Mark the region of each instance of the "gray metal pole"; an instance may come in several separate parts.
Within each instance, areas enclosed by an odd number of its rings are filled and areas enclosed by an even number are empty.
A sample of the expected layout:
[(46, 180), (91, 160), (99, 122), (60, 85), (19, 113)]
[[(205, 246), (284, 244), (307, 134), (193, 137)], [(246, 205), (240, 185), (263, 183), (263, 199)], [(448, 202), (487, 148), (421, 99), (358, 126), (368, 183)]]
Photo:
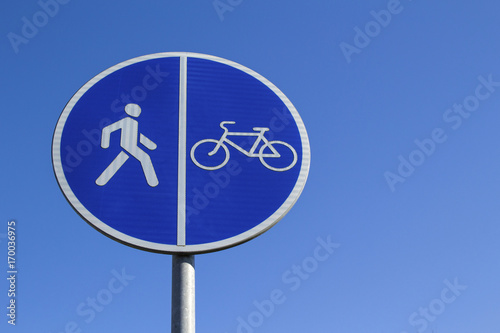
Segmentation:
[(195, 333), (195, 260), (194, 255), (172, 255), (172, 301), (171, 324), (171, 333)]

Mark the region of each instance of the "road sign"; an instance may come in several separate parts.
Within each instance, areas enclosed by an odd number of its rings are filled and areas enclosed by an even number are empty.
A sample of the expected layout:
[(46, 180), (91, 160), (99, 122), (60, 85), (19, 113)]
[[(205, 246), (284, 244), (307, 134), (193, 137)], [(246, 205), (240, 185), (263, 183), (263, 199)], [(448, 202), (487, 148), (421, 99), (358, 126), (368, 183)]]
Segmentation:
[(60, 187), (73, 208), (92, 226), (109, 237), (131, 246), (154, 252), (185, 254), (203, 253), (227, 248), (247, 241), (269, 229), (285, 215), (297, 200), (305, 184), (309, 169), (310, 155), (307, 133), (297, 110), (281, 91), (264, 77), (241, 65), (218, 57), (192, 53), (159, 53), (132, 59), (111, 67), (93, 78), (77, 91), (63, 110), (54, 133), (52, 151), (54, 170)]

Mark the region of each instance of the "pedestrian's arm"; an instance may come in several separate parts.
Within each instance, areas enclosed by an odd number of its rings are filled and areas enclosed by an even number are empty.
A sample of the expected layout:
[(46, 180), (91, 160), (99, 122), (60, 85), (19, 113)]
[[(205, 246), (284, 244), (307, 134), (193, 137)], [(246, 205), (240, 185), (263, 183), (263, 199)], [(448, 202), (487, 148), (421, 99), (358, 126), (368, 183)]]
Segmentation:
[(153, 150), (157, 148), (157, 145), (152, 141), (148, 138), (142, 134), (140, 134), (140, 143), (144, 145), (144, 146), (150, 150)]
[(110, 137), (111, 133), (117, 130), (122, 128), (122, 120), (120, 120), (103, 128), (102, 132), (101, 141), (101, 147), (104, 148), (108, 148), (110, 144)]

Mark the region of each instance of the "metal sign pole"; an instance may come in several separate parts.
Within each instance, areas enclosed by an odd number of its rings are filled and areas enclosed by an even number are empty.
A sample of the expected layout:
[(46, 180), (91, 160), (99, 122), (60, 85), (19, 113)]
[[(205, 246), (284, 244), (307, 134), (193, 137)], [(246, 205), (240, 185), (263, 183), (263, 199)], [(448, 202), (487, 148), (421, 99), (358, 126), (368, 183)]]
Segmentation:
[(172, 255), (172, 301), (171, 324), (171, 333), (195, 333), (195, 260), (194, 255)]

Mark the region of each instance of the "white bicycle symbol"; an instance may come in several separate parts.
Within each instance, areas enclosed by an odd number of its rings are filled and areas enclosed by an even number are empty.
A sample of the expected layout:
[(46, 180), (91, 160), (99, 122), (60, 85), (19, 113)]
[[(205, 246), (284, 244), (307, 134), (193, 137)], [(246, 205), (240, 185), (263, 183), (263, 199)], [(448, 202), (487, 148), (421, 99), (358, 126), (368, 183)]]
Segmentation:
[[(249, 157), (258, 157), (261, 163), (267, 168), (274, 171), (286, 171), (292, 168), (297, 163), (297, 154), (294, 148), (288, 143), (281, 141), (269, 141), (264, 135), (266, 131), (269, 131), (269, 128), (261, 127), (254, 127), (253, 130), (256, 131), (247, 133), (243, 132), (231, 132), (224, 126), (227, 124), (235, 124), (235, 121), (221, 121), (220, 126), (224, 131), (224, 132), (219, 140), (211, 139), (206, 139), (198, 141), (192, 148), (190, 154), (192, 161), (199, 167), (206, 170), (215, 170), (221, 168), (229, 161), (230, 153), (226, 143), (232, 146), (245, 155)], [(197, 161), (195, 157), (195, 151), (201, 144), (215, 144), (215, 146), (212, 150), (208, 152), (208, 156), (214, 156), (222, 146), (225, 152), (225, 158), (223, 162), (215, 166), (206, 166)], [(264, 158), (280, 158), (281, 155), (274, 146), (276, 145), (283, 145), (289, 149), (290, 149), (293, 155), (293, 160), (290, 165), (281, 168), (273, 167), (266, 162)], [(248, 151), (242, 148), (228, 138), (228, 136), (255, 136), (256, 138), (252, 146)], [(255, 152), (261, 141), (263, 144), (257, 153)], [(265, 148), (269, 148), (270, 153), (264, 153)], [(205, 151), (211, 146), (208, 146)]]

